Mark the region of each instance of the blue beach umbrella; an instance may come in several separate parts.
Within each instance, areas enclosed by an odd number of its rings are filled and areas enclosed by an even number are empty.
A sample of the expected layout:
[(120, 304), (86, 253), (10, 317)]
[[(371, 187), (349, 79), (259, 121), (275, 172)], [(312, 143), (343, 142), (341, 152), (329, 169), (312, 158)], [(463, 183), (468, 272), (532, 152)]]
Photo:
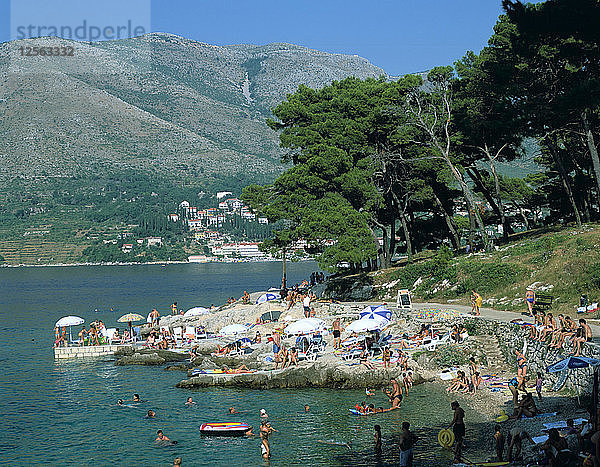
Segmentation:
[(393, 313), (382, 305), (376, 306), (370, 305), (363, 309), (360, 313), (360, 319), (375, 319), (375, 316), (384, 318), (390, 321)]
[(255, 303), (257, 304), (264, 303), (269, 301), (281, 299), (281, 297), (279, 293), (275, 293), (269, 292), (259, 296)]
[(547, 373), (552, 373), (562, 371), (566, 369), (585, 368), (589, 366), (596, 366), (600, 365), (600, 360), (592, 358), (579, 356), (570, 356), (566, 358), (553, 364), (546, 368)]
[[(591, 366), (595, 367), (600, 365), (600, 360), (592, 358), (579, 356), (570, 356), (553, 364), (546, 368), (547, 373), (553, 373), (562, 371), (570, 369), (585, 368)], [(575, 378), (574, 383), (576, 388), (577, 394), (578, 404), (579, 402), (579, 392), (576, 379)], [(566, 378), (566, 372), (565, 374), (565, 380)]]

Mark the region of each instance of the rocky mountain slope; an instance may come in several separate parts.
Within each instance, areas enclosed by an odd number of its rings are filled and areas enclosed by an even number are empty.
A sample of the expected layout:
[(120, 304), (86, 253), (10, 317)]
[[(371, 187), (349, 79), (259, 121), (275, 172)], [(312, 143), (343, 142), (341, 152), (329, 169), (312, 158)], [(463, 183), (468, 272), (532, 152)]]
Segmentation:
[[(132, 39), (95, 43), (74, 42), (56, 38), (31, 39), (0, 44), (0, 185), (5, 185), (17, 176), (30, 181), (55, 177), (84, 177), (131, 169), (140, 170), (179, 180), (186, 180), (218, 174), (243, 174), (250, 179), (271, 178), (282, 170), (277, 135), (263, 123), (273, 107), (301, 84), (316, 87), (353, 75), (363, 78), (384, 76), (385, 72), (361, 57), (331, 54), (288, 44), (214, 46), (167, 34), (156, 33)], [(73, 56), (22, 56), (22, 47), (74, 47)]]

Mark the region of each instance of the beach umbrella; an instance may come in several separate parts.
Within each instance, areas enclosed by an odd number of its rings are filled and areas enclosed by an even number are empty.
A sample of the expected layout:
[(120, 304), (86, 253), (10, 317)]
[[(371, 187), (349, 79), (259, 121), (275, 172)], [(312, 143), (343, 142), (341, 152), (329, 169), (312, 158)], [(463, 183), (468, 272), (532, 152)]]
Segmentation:
[(255, 303), (257, 304), (264, 303), (269, 301), (281, 299), (281, 295), (279, 293), (275, 292), (268, 292), (259, 296)]
[(415, 318), (420, 320), (441, 321), (455, 318), (461, 316), (459, 312), (451, 309), (444, 309), (437, 307), (427, 307), (420, 310), (415, 314)]
[(208, 309), (204, 307), (193, 307), (185, 312), (184, 316), (186, 317), (193, 316), (197, 316), (209, 313)]
[(128, 313), (118, 318), (117, 322), (121, 322), (123, 323), (127, 322), (129, 326), (130, 337), (134, 337), (132, 335), (132, 322), (135, 321), (143, 321), (144, 317), (138, 314), (134, 313)]
[(356, 320), (350, 323), (345, 329), (346, 332), (355, 332), (357, 333), (369, 331), (380, 330), (384, 328), (392, 322), (384, 318), (372, 319), (362, 319)]
[(284, 332), (289, 335), (311, 334), (324, 329), (326, 325), (324, 321), (318, 318), (303, 318), (291, 324), (284, 329)]
[(360, 312), (360, 319), (365, 319), (363, 318), (372, 319), (377, 316), (390, 320), (392, 316), (392, 312), (388, 309), (382, 305), (378, 306), (369, 306), (364, 309)]
[[(549, 373), (553, 373), (570, 369), (586, 368), (591, 366), (596, 367), (600, 364), (600, 360), (592, 358), (580, 356), (570, 356), (553, 364), (547, 367), (546, 370)], [(579, 404), (579, 392), (577, 384), (576, 378), (574, 378), (574, 382), (576, 389), (578, 402)]]
[(70, 315), (62, 318), (57, 321), (55, 325), (57, 328), (69, 326), (69, 331), (70, 341), (72, 341), (71, 326), (74, 326), (79, 325), (84, 323), (85, 321), (83, 318), (75, 316)]
[(232, 336), (245, 333), (248, 329), (244, 326), (239, 324), (232, 324), (222, 328), (220, 331), (220, 334), (226, 336)]
[(600, 365), (600, 360), (592, 358), (580, 356), (570, 356), (553, 364), (547, 367), (546, 370), (548, 373), (552, 373), (562, 371), (568, 369), (585, 368), (591, 366), (596, 366)]

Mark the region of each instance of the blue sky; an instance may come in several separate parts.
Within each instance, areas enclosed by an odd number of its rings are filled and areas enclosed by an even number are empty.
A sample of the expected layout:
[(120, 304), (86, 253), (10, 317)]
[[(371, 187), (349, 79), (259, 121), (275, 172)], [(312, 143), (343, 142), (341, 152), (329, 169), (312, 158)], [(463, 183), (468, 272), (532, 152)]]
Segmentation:
[[(246, 43), (263, 44), (274, 42), (289, 42), (332, 53), (356, 54), (364, 57), (390, 74), (397, 75), (429, 69), (433, 66), (451, 64), (468, 50), (478, 51), (485, 46), (501, 9), (501, 0), (276, 0), (137, 0), (149, 4), (151, 30), (172, 33), (203, 42), (219, 45)], [(10, 40), (10, 0), (0, 0), (0, 41)], [(111, 15), (122, 18), (124, 14), (135, 17), (136, 12), (126, 12), (128, 0), (120, 0), (120, 11), (103, 8), (101, 22), (108, 22)], [(88, 18), (96, 18), (100, 14), (95, 6), (106, 5), (106, 1), (78, 0), (89, 7)], [(75, 0), (37, 0), (52, 8), (56, 17), (57, 2)], [(15, 5), (23, 5), (23, 0), (13, 0)]]

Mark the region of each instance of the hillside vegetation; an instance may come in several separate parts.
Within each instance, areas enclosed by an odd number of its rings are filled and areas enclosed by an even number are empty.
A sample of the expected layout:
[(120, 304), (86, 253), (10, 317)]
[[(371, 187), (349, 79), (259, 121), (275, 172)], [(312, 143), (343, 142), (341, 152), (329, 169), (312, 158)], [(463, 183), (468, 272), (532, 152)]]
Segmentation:
[(575, 312), (581, 294), (587, 294), (592, 301), (600, 300), (600, 224), (587, 224), (580, 228), (568, 228), (550, 232), (534, 234), (530, 237), (514, 241), (491, 252), (477, 253), (453, 257), (449, 249), (442, 249), (426, 258), (404, 266), (392, 268), (373, 273), (373, 279), (378, 292), (378, 298), (389, 300), (395, 298), (397, 289), (411, 289), (415, 299), (449, 303), (469, 304), (471, 289), (478, 291), (484, 297), (484, 306), (502, 310), (525, 311), (524, 295), (527, 287), (533, 284), (538, 292), (548, 293), (554, 296), (553, 312)]

